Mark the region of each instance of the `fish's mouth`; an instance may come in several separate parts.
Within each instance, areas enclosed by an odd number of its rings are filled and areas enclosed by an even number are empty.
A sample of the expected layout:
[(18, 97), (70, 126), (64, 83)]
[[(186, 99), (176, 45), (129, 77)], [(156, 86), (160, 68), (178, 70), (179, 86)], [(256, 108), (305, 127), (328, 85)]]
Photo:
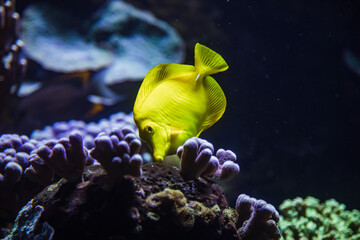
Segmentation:
[(155, 163), (156, 162), (162, 162), (162, 161), (164, 157), (160, 155), (158, 155), (154, 156)]

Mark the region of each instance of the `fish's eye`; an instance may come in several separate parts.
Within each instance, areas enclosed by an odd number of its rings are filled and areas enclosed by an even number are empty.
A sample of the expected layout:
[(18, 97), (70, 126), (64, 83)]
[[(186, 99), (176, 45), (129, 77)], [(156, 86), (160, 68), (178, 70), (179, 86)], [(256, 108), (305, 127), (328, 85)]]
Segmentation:
[(153, 129), (151, 126), (146, 126), (145, 128), (146, 132), (151, 133), (149, 134), (153, 133), (154, 130)]

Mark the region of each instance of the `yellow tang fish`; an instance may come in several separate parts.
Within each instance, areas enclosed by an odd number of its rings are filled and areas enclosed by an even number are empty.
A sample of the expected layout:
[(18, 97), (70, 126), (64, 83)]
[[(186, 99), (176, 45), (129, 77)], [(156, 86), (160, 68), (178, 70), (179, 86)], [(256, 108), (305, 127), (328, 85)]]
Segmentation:
[(201, 132), (207, 129), (220, 119), (224, 112), (226, 107), (226, 98), (221, 88), (215, 80), (208, 75), (227, 70), (228, 66), (224, 59), (217, 53), (201, 44), (197, 43), (195, 47), (195, 66), (190, 65), (170, 63), (162, 64), (156, 66), (148, 72), (143, 81), (138, 93), (133, 110), (135, 122), (139, 130), (140, 137), (146, 141), (152, 148), (155, 161), (162, 161), (166, 155), (174, 154), (179, 146), (183, 144), (187, 139), (195, 136), (199, 136)]

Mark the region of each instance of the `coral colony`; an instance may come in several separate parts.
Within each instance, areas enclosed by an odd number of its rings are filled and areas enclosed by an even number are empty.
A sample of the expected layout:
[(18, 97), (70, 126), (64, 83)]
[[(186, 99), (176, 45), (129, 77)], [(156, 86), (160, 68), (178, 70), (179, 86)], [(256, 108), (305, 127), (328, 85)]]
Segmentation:
[(212, 144), (202, 139), (194, 137), (186, 141), (183, 146), (180, 146), (177, 151), (178, 156), (181, 160), (181, 170), (180, 172), (184, 178), (191, 179), (195, 179), (201, 176), (205, 176), (214, 179), (227, 180), (231, 178), (235, 175), (240, 171), (239, 165), (235, 163), (236, 159), (236, 155), (232, 151), (228, 150), (220, 149), (217, 151), (216, 156), (213, 156), (214, 149)]
[(13, 1), (0, 1), (0, 103), (1, 101), (0, 113), (1, 121), (4, 121), (1, 119), (8, 117), (10, 109), (9, 109), (13, 104), (14, 98), (24, 77), (27, 65), (27, 60), (21, 55), (21, 49), (23, 46), (23, 42), (19, 38), (19, 21), (20, 15), (14, 11), (15, 7)]
[(342, 239), (351, 240), (360, 239), (360, 211), (355, 209), (351, 211), (346, 209), (345, 205), (339, 203), (333, 199), (328, 200), (322, 203), (317, 199), (313, 197), (302, 198), (298, 197), (292, 200), (289, 199), (284, 201), (279, 207), (282, 214), (280, 217), (279, 227), (281, 228), (283, 236), (282, 239), (286, 240), (309, 239), (319, 240), (324, 239)]
[[(276, 226), (279, 216), (274, 207), (261, 200), (257, 200), (244, 195), (239, 196), (235, 209), (229, 208), (222, 189), (210, 179), (228, 180), (239, 172), (239, 166), (236, 162), (236, 156), (232, 151), (219, 149), (214, 156), (214, 148), (211, 143), (199, 138), (192, 138), (186, 141), (184, 145), (180, 146), (177, 153), (181, 162), (181, 169), (161, 163), (150, 163), (143, 165), (143, 144), (134, 131), (134, 125), (110, 128), (105, 131), (100, 125), (112, 120), (102, 120), (97, 124), (76, 123), (81, 129), (74, 128), (74, 122), (62, 122), (63, 129), (73, 129), (68, 135), (64, 131), (61, 139), (55, 139), (57, 123), (50, 127), (45, 128), (54, 135), (49, 139), (37, 140), (14, 134), (5, 134), (0, 137), (1, 220), (4, 236), (6, 232), (5, 226), (13, 221), (18, 213), (12, 230), (6, 239), (18, 239), (26, 235), (32, 238), (51, 239), (62, 239), (70, 236), (89, 239), (109, 239), (113, 238), (134, 239), (160, 239), (170, 237), (178, 239), (185, 237), (192, 238), (204, 235), (211, 239), (279, 239), (280, 233)], [(88, 125), (94, 130), (96, 125), (99, 131), (87, 149), (83, 141)], [(103, 230), (96, 230), (95, 224), (103, 225)], [(32, 136), (39, 136), (40, 131), (35, 131)], [(9, 199), (13, 201), (11, 205), (6, 204)], [(124, 120), (128, 116), (123, 114)]]

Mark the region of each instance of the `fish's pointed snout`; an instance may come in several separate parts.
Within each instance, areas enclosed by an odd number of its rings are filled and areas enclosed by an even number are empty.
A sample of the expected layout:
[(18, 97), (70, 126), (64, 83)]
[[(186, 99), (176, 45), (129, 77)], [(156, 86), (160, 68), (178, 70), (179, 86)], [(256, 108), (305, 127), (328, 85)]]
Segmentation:
[(165, 155), (165, 151), (161, 150), (155, 148), (154, 151), (153, 155), (155, 162), (162, 162), (166, 154)]

